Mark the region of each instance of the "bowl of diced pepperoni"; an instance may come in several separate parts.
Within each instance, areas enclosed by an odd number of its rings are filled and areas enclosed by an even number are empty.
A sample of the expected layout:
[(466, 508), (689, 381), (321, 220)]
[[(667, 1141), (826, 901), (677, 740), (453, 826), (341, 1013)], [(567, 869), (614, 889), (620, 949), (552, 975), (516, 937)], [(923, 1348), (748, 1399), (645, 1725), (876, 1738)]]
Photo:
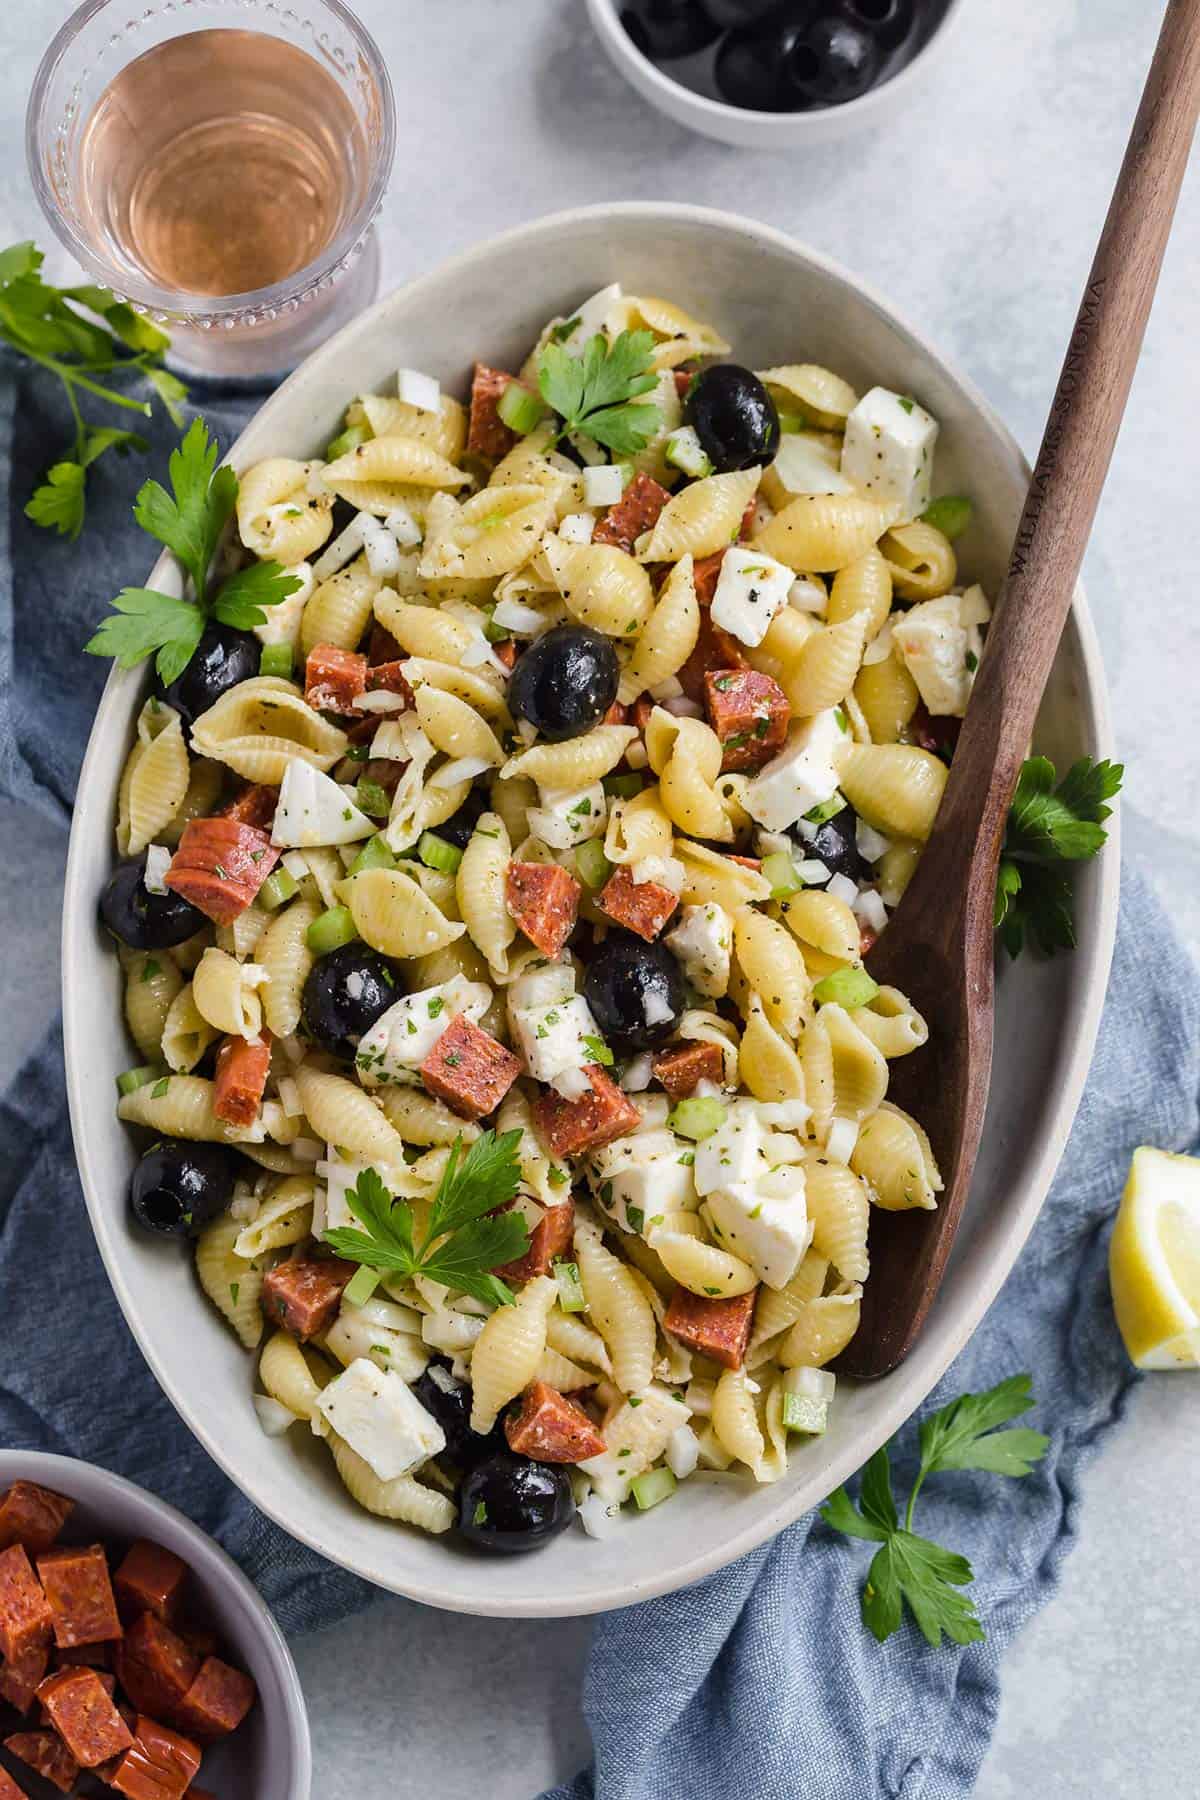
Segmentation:
[(141, 1800), (308, 1800), (311, 1775), (309, 1735), (301, 1687), (286, 1644), (263, 1600), (229, 1557), (180, 1513), (117, 1475), (70, 1458), (0, 1450), (0, 1800), (34, 1800), (53, 1791), (78, 1796), (111, 1793)]

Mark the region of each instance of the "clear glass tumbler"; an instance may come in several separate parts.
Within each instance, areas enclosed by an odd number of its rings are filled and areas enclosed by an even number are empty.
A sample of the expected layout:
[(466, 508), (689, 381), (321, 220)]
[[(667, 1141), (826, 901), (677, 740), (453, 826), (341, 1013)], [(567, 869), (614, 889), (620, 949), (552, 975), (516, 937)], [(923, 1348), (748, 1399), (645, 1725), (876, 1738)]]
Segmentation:
[(249, 377), (288, 370), (375, 296), (380, 263), (373, 228), (389, 179), (395, 144), (395, 108), (389, 77), (376, 43), (339, 0), (155, 0), (134, 13), (125, 0), (86, 0), (50, 44), (35, 78), (27, 114), (26, 141), (30, 173), (40, 203), (56, 235), (90, 275), (172, 333), (171, 362), (184, 372)]

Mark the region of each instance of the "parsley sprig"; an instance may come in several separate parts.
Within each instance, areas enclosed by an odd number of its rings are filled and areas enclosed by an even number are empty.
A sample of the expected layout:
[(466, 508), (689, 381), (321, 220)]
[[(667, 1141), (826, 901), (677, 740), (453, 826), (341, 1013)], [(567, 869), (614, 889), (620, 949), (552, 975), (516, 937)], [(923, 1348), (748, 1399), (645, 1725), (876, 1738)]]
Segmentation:
[(1010, 1477), (1026, 1476), (1045, 1452), (1049, 1439), (1028, 1428), (997, 1429), (1034, 1406), (1029, 1375), (1016, 1375), (981, 1394), (966, 1393), (924, 1421), (920, 1428), (920, 1467), (910, 1493), (901, 1527), (892, 1488), (888, 1446), (880, 1448), (862, 1470), (858, 1508), (841, 1486), (820, 1510), (827, 1525), (849, 1536), (879, 1544), (860, 1598), (863, 1622), (880, 1643), (900, 1628), (905, 1603), (926, 1640), (936, 1649), (943, 1635), (960, 1645), (983, 1639), (984, 1633), (970, 1597), (960, 1591), (975, 1578), (969, 1560), (912, 1531), (915, 1502), (927, 1477), (943, 1471), (975, 1469)]
[(40, 273), (45, 257), (30, 240), (0, 250), (0, 339), (21, 355), (60, 377), (75, 421), (75, 436), (68, 453), (54, 463), (26, 506), (26, 515), (36, 524), (74, 540), (86, 520), (86, 472), (105, 452), (147, 451), (148, 441), (134, 430), (89, 424), (83, 417), (79, 395), (87, 394), (125, 411), (150, 416), (152, 406), (95, 377), (144, 376), (176, 424), (183, 422), (179, 404), (188, 397), (186, 387), (162, 365), (169, 338), (105, 288), (88, 284), (61, 289), (44, 282)]
[(1075, 947), (1076, 939), (1072, 885), (1064, 865), (1093, 857), (1108, 838), (1102, 824), (1113, 810), (1105, 803), (1119, 793), (1124, 773), (1123, 765), (1084, 758), (1075, 763), (1056, 786), (1056, 769), (1046, 757), (1033, 757), (1024, 763), (1011, 807), (998, 871), (995, 922), (1005, 948), (1015, 959), (1030, 936), (1045, 954)]
[(393, 1198), (375, 1167), (365, 1169), (347, 1195), (348, 1204), (366, 1231), (343, 1226), (326, 1232), (326, 1241), (342, 1256), (372, 1268), (405, 1276), (420, 1275), (492, 1305), (511, 1304), (514, 1295), (505, 1282), (490, 1271), (522, 1257), (529, 1245), (529, 1232), (519, 1211), (496, 1213), (516, 1196), (519, 1178), (517, 1151), (521, 1136), (519, 1129), (499, 1135), (487, 1129), (464, 1154), (461, 1136), (454, 1141), (421, 1244), (416, 1245), (414, 1213), (407, 1200)]
[(658, 406), (637, 399), (657, 386), (657, 376), (651, 366), (656, 341), (650, 331), (622, 331), (610, 345), (599, 332), (588, 341), (581, 356), (573, 356), (557, 342), (548, 342), (539, 356), (538, 379), (542, 397), (564, 420), (559, 436), (582, 434), (619, 455), (635, 454), (647, 446), (662, 423)]
[(209, 435), (204, 419), (196, 418), (171, 456), (169, 462), (170, 494), (158, 481), (148, 480), (139, 491), (133, 512), (142, 528), (173, 552), (190, 582), (196, 601), (145, 588), (124, 588), (112, 602), (113, 610), (84, 648), (89, 654), (115, 657), (122, 669), (133, 667), (152, 654), (156, 656), (156, 671), (164, 686), (175, 680), (189, 663), (209, 619), (243, 630), (265, 622), (265, 608), (279, 603), (302, 584), (273, 561), (260, 562), (235, 571), (211, 594), (209, 576), (213, 557), (237, 499), (238, 479), (229, 466), (217, 467), (218, 445)]

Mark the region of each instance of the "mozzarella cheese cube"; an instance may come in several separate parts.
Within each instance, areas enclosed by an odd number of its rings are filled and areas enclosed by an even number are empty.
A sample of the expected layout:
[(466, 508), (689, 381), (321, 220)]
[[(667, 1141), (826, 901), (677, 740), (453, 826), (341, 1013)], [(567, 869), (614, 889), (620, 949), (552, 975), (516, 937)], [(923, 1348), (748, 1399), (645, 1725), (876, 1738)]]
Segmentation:
[(435, 1419), (423, 1408), (400, 1375), (380, 1368), (367, 1358), (358, 1358), (322, 1390), (315, 1404), (323, 1420), (366, 1461), (380, 1480), (391, 1481), (409, 1472), (445, 1448), (445, 1434)]
[(661, 1128), (633, 1134), (596, 1150), (590, 1159), (589, 1178), (600, 1207), (623, 1229), (646, 1236), (671, 1213), (696, 1210), (697, 1197), (692, 1168), (684, 1160), (688, 1150), (669, 1129)]
[(731, 965), (732, 921), (723, 908), (714, 902), (686, 906), (681, 909), (679, 922), (665, 937), (664, 941), (682, 964), (686, 978), (699, 993), (713, 998), (724, 996), (728, 989)]
[(746, 784), (742, 801), (753, 819), (768, 830), (781, 831), (801, 820), (807, 812), (829, 800), (838, 789), (837, 754), (850, 741), (844, 715), (835, 707), (803, 720), (790, 729), (786, 747)]
[(812, 1240), (813, 1228), (806, 1214), (804, 1169), (799, 1165), (787, 1165), (761, 1181), (732, 1183), (710, 1194), (705, 1205), (719, 1245), (747, 1262), (765, 1285), (779, 1290), (791, 1280)]
[(540, 797), (541, 805), (528, 809), (527, 820), (529, 831), (551, 849), (565, 849), (604, 835), (607, 822), (607, 803), (602, 784), (598, 782), (578, 791), (542, 790)]
[(508, 987), (507, 996), (510, 1012), (514, 1009), (553, 1005), (555, 1002), (568, 1000), (574, 995), (576, 987), (575, 968), (568, 959), (560, 962), (550, 962), (532, 967), (523, 973)]
[(728, 1108), (725, 1120), (716, 1130), (696, 1144), (693, 1174), (697, 1193), (703, 1196), (736, 1184), (750, 1184), (769, 1172), (767, 1138), (755, 1102), (736, 1102)]
[(519, 1048), (530, 1074), (540, 1082), (551, 1083), (565, 1071), (580, 1071), (591, 1059), (585, 1038), (600, 1039), (598, 1028), (585, 999), (580, 995), (539, 1007), (512, 1007), (510, 1014)]
[(760, 644), (774, 616), (787, 601), (796, 576), (790, 568), (748, 545), (733, 545), (724, 554), (710, 612), (712, 622), (752, 648)]
[(308, 562), (303, 562), (284, 571), (288, 575), (300, 581), (300, 586), (278, 603), (263, 609), (265, 616), (262, 623), (251, 629), (262, 644), (291, 644), (294, 649), (298, 642), (302, 615), (305, 607), (315, 588), (315, 579), (312, 567)]
[[(569, 542), (584, 544), (591, 542), (596, 521), (591, 513), (577, 512), (565, 516), (558, 524), (557, 531), (559, 538)], [(524, 619), (533, 611), (510, 601), (509, 606), (516, 606), (519, 618)], [(543, 622), (540, 615), (535, 614), (536, 622), (532, 629), (537, 630)], [(505, 622), (494, 613), (493, 617), (502, 627)], [(584, 470), (585, 476), (596, 471)]]
[(440, 384), (433, 378), (419, 371), (407, 368), (400, 368), (397, 377), (397, 393), (401, 401), (423, 412), (439, 414), (441, 409)]
[(419, 1068), (453, 1020), (460, 1012), (476, 1023), (491, 1005), (492, 995), (488, 985), (457, 976), (447, 982), (408, 994), (385, 1011), (361, 1038), (356, 1055), (356, 1071), (365, 1087), (416, 1083)]
[(582, 487), (584, 502), (587, 507), (606, 508), (615, 505), (620, 501), (623, 490), (623, 476), (621, 468), (613, 463), (586, 468), (582, 473)]
[(316, 847), (350, 843), (373, 835), (377, 827), (351, 800), (344, 789), (330, 777), (298, 757), (292, 757), (286, 765), (271, 833), (273, 845), (289, 848)]
[(962, 623), (963, 596), (951, 594), (913, 606), (893, 624), (892, 636), (894, 647), (915, 682), (930, 715), (964, 716), (983, 646), (979, 625)]
[(555, 323), (557, 327), (570, 323), (573, 329), (561, 340), (561, 346), (570, 356), (581, 356), (590, 338), (604, 330), (606, 320), (615, 302), (622, 298), (622, 290), (618, 282), (608, 285), (589, 297), (574, 313)]
[(847, 417), (840, 470), (857, 488), (878, 500), (898, 503), (903, 521), (915, 519), (929, 506), (934, 453), (939, 428), (936, 420), (912, 399), (878, 386), (868, 391)]

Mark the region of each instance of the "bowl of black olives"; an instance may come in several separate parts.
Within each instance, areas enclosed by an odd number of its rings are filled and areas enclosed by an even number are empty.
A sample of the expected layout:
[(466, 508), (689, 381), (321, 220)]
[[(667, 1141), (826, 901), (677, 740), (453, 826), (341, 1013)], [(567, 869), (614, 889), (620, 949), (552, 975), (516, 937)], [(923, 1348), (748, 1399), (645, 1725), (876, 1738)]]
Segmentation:
[(962, 0), (587, 0), (592, 23), (613, 62), (644, 97), (676, 121), (721, 141), (752, 148), (795, 148), (840, 136), (901, 103), (945, 41), (951, 22), (962, 14)]

